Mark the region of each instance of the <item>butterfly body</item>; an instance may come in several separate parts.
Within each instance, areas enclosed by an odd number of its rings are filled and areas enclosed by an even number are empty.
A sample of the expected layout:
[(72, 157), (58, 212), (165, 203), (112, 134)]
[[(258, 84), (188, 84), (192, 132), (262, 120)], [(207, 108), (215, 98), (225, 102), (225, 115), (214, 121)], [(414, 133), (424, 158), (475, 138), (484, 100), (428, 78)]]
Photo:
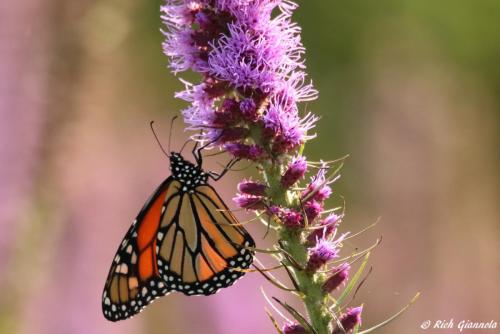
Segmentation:
[(172, 175), (171, 177), (175, 180), (179, 181), (182, 186), (181, 192), (188, 192), (193, 193), (197, 186), (207, 184), (209, 174), (205, 173), (200, 167), (186, 160), (178, 153), (172, 152), (170, 158), (171, 163), (170, 168)]
[(178, 291), (188, 295), (209, 295), (215, 293), (220, 289), (231, 285), (245, 273), (238, 269), (248, 268), (253, 260), (254, 241), (229, 210), (213, 187), (208, 184), (209, 173), (204, 172), (201, 167), (201, 158), (197, 159), (197, 165), (185, 160), (180, 154), (172, 152), (170, 158), (171, 175), (161, 184), (146, 203), (127, 233), (114, 258), (104, 290), (102, 303), (104, 316), (109, 320), (114, 321), (125, 319), (139, 312), (155, 299), (172, 291)]

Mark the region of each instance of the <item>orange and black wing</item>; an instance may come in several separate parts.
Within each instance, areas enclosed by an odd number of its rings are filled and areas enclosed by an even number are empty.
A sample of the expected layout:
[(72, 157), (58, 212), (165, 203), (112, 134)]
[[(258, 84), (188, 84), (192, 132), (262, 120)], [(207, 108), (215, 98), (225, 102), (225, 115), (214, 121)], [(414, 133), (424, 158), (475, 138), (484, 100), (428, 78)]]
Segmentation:
[(249, 267), (253, 260), (254, 252), (250, 249), (255, 246), (253, 239), (239, 223), (213, 188), (206, 184), (195, 187), (194, 191), (176, 193), (168, 199), (167, 207), (177, 207), (176, 211), (167, 211), (162, 218), (157, 239), (158, 249), (157, 255), (158, 271), (165, 283), (168, 290), (176, 290), (188, 295), (210, 295), (225, 287), (231, 285), (245, 273), (236, 269), (244, 269)]
[[(158, 188), (146, 203), (122, 241), (111, 266), (105, 286), (102, 298), (102, 307), (104, 316), (109, 320), (114, 321), (126, 319), (136, 314), (155, 299), (166, 294), (171, 290), (158, 275), (157, 258), (156, 252), (157, 248), (157, 235), (162, 217), (166, 211), (166, 203), (180, 190), (176, 186), (178, 182), (169, 177)], [(178, 208), (172, 208), (175, 212)]]

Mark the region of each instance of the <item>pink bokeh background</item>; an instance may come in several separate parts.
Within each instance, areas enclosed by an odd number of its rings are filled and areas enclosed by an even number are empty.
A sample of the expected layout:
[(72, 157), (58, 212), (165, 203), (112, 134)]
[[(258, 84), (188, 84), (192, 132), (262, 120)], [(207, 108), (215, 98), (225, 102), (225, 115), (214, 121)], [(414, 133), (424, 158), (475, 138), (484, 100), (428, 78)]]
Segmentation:
[[(166, 59), (161, 56), (158, 3), (146, 5), (130, 1), (96, 1), (27, 0), (0, 4), (0, 292), (0, 334), (7, 333), (236, 333), (241, 334), (274, 333), (264, 311), (266, 303), (259, 290), (262, 285), (269, 295), (283, 296), (257, 274), (248, 274), (233, 287), (208, 298), (173, 294), (158, 301), (133, 319), (117, 323), (107, 322), (101, 314), (101, 291), (115, 250), (143, 202), (168, 173), (168, 163), (154, 141), (148, 126), (150, 120), (156, 120), (163, 143), (167, 141), (170, 118), (184, 106), (172, 96), (181, 86), (166, 68)], [(389, 317), (408, 302), (417, 291), (423, 295), (409, 311), (379, 333), (419, 333), (423, 320), (451, 319), (481, 321), (500, 320), (499, 214), (498, 95), (477, 70), (452, 64), (432, 36), (418, 30), (422, 27), (403, 14), (373, 22), (356, 42), (364, 57), (359, 60), (360, 84), (355, 91), (331, 81), (338, 68), (315, 69), (315, 62), (309, 61), (323, 102), (306, 107), (324, 116), (318, 128), (319, 136), (305, 153), (317, 159), (335, 159), (348, 152), (351, 156), (331, 204), (337, 206), (345, 195), (348, 215), (341, 229), (358, 231), (381, 217), (381, 224), (345, 246), (350, 250), (367, 246), (380, 236), (384, 239), (371, 258), (373, 272), (351, 305), (365, 304), (364, 324), (368, 327)], [(215, 185), (229, 205), (239, 179), (255, 170), (251, 168), (230, 174)], [(327, 19), (310, 20), (318, 6), (340, 6), (335, 4), (302, 4), (303, 28), (312, 32), (315, 25), (332, 25)], [(312, 58), (325, 52), (332, 32), (305, 41)], [(256, 223), (247, 225), (261, 249), (274, 242), (272, 237), (262, 240), (266, 229)], [(345, 94), (349, 117), (333, 113), (334, 96)], [(171, 146), (179, 148), (187, 137), (178, 121)], [(224, 157), (209, 158), (204, 168), (217, 170)], [(252, 217), (238, 212), (242, 221)], [(395, 35), (394, 24), (401, 29)]]

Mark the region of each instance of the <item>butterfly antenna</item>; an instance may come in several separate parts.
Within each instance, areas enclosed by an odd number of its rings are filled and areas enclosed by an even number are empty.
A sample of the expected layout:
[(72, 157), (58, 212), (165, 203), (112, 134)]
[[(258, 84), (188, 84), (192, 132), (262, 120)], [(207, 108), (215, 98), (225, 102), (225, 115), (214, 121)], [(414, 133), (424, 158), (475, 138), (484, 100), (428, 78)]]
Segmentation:
[(173, 130), (174, 121), (176, 120), (178, 116), (174, 116), (171, 121), (170, 128), (168, 143), (168, 149), (170, 153), (171, 151), (171, 141)]
[[(166, 152), (161, 143), (157, 135), (153, 126), (154, 122), (155, 121), (151, 121), (150, 123), (150, 127), (155, 138), (160, 148), (165, 155), (170, 158), (170, 155)], [(169, 147), (170, 145), (170, 137), (169, 139)]]
[(182, 153), (182, 152), (187, 144), (193, 140), (191, 139), (187, 139), (182, 146), (179, 152), (181, 155)]

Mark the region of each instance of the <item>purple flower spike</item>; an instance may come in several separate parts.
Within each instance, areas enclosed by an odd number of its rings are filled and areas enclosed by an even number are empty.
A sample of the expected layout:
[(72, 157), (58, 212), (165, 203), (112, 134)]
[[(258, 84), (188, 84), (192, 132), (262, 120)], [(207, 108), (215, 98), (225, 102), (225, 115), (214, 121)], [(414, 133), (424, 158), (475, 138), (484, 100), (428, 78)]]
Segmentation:
[[(230, 0), (218, 1), (196, 0), (165, 0), (162, 19), (168, 29), (165, 33), (164, 52), (170, 59), (170, 66), (175, 73), (191, 69), (203, 76), (202, 84), (192, 85), (186, 82), (186, 89), (176, 95), (192, 104), (182, 113), (191, 130), (204, 130), (196, 139), (201, 140), (213, 140), (218, 132), (210, 129), (223, 129), (227, 127), (257, 125), (261, 128), (263, 135), (262, 142), (272, 150), (273, 157), (290, 152), (312, 137), (308, 133), (313, 127), (318, 118), (310, 114), (303, 118), (299, 117), (298, 102), (314, 100), (318, 93), (307, 79), (303, 57), (305, 51), (300, 38), (301, 27), (292, 22), (291, 17), (297, 5), (290, 1), (260, 0), (252, 1)], [(235, 104), (234, 96), (238, 96), (238, 116), (242, 119), (234, 120), (235, 108), (226, 108), (226, 102), (231, 101)], [(237, 156), (256, 161), (254, 156), (243, 155)], [(246, 143), (244, 138), (234, 140), (241, 144)]]
[(338, 255), (338, 251), (336, 247), (338, 244), (324, 239), (320, 239), (317, 243), (315, 247), (309, 249), (309, 259), (307, 265), (307, 270), (311, 272), (315, 272), (329, 261), (333, 260)]
[(258, 210), (262, 210), (266, 209), (266, 206), (264, 202), (262, 197), (254, 196), (250, 196), (242, 195), (240, 194), (233, 198), (233, 201), (240, 207), (245, 209)]
[(325, 282), (323, 286), (323, 290), (327, 293), (329, 293), (335, 290), (342, 284), (346, 282), (349, 276), (349, 272), (350, 268), (349, 264), (345, 263), (343, 263), (343, 264), (336, 268), (332, 269), (332, 271), (333, 275), (328, 278)]
[[(313, 332), (325, 333), (330, 330), (330, 318), (336, 314), (336, 309), (330, 309), (325, 295), (336, 289), (348, 279), (349, 266), (344, 264), (335, 269), (323, 283), (324, 274), (317, 271), (324, 266), (330, 268), (329, 261), (338, 257), (342, 241), (347, 233), (336, 238), (336, 230), (341, 217), (334, 214), (327, 215), (324, 209), (325, 202), (332, 193), (331, 183), (335, 181), (326, 178), (328, 165), (324, 162), (301, 193), (297, 193), (296, 185), (304, 178), (308, 168), (307, 160), (298, 153), (306, 142), (315, 137), (313, 130), (319, 118), (312, 113), (300, 113), (299, 102), (315, 100), (317, 93), (307, 75), (304, 57), (305, 49), (301, 41), (301, 28), (291, 18), (298, 5), (292, 0), (164, 0), (161, 18), (165, 25), (163, 49), (169, 59), (170, 67), (174, 73), (190, 70), (196, 73), (194, 83), (180, 79), (186, 88), (175, 95), (189, 104), (181, 113), (189, 131), (193, 131), (192, 140), (211, 144), (209, 148), (225, 150), (235, 158), (257, 162), (264, 181), (243, 180), (238, 186), (239, 193), (233, 200), (241, 208), (267, 214), (279, 235), (279, 246), (298, 259), (309, 258), (305, 268), (295, 266), (290, 269), (297, 274), (303, 270), (307, 275), (296, 275), (306, 308), (309, 312)], [(349, 332), (360, 322), (361, 308), (353, 308), (341, 317), (334, 334)], [(307, 332), (300, 322), (285, 324), (281, 331), (285, 334), (303, 334)], [(320, 279), (324, 291), (319, 294), (301, 288), (316, 283)], [(250, 265), (246, 256), (243, 265)]]
[(314, 230), (310, 233), (307, 239), (310, 245), (315, 245), (317, 240), (322, 239), (320, 238), (328, 239), (330, 236), (335, 234), (337, 228), (341, 218), (341, 216), (335, 214), (331, 214), (328, 216), (319, 223), (319, 226), (323, 226), (323, 228)]
[(351, 333), (353, 329), (354, 329), (356, 325), (361, 324), (361, 320), (362, 306), (358, 307), (352, 308), (349, 308), (345, 314), (341, 316), (340, 321), (341, 324), (343, 328), (343, 330), (337, 326), (333, 331), (332, 334), (338, 334)]
[(285, 334), (307, 334), (307, 332), (303, 326), (297, 323), (293, 323), (289, 322), (290, 323), (287, 323), (283, 326), (282, 331)]
[(304, 176), (307, 170), (307, 163), (304, 157), (301, 156), (294, 159), (290, 164), (281, 179), (281, 185), (285, 188), (289, 188)]
[(266, 192), (267, 188), (267, 186), (263, 184), (245, 180), (238, 184), (238, 188), (239, 192), (240, 192), (247, 195), (260, 196), (264, 196)]

